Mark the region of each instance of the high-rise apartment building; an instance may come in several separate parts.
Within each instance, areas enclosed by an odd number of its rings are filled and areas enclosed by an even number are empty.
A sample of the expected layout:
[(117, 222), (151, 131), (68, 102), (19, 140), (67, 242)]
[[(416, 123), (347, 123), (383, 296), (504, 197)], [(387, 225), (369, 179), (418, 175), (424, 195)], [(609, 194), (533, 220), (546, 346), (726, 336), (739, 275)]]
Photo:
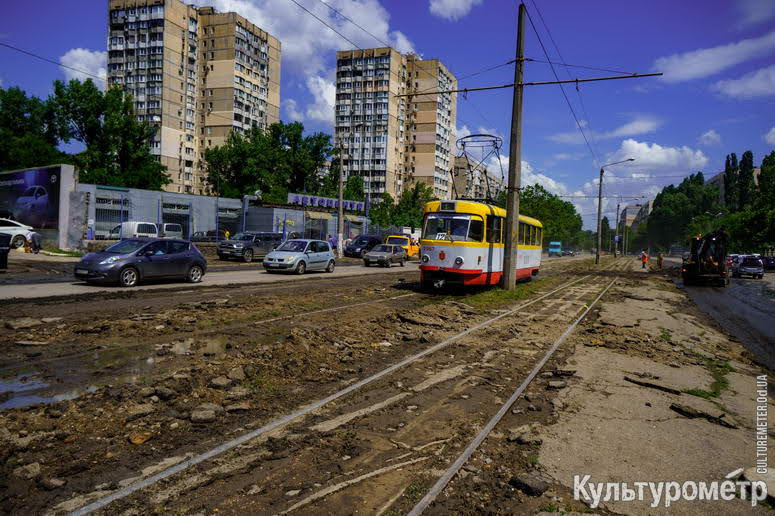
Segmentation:
[(280, 92), (280, 42), (235, 12), (218, 13), (211, 7), (194, 7), (177, 0), (109, 0), (108, 87), (120, 87), (133, 96), (138, 119), (150, 122), (159, 128), (150, 144), (151, 150), (166, 167), (173, 182), (166, 187), (168, 191), (204, 194), (212, 192), (213, 188), (206, 181), (203, 156), (205, 148), (223, 144), (231, 130), (241, 132), (254, 126), (263, 128), (279, 120)]
[(449, 198), (451, 194), (451, 175), (456, 116), (456, 94), (434, 92), (455, 88), (456, 80), (438, 60), (422, 60), (414, 55), (403, 55), (394, 49), (385, 47), (363, 50), (341, 51), (337, 53), (337, 81), (335, 115), (335, 144), (342, 150), (342, 165), (348, 176), (357, 175), (363, 177), (366, 194), (374, 200), (386, 192), (395, 198), (414, 182), (422, 181), (432, 186), (436, 195), (441, 198)]
[(497, 199), (501, 192), (506, 190), (507, 184), (503, 179), (488, 171), (484, 165), (481, 165), (469, 160), (464, 156), (457, 156), (454, 161), (453, 175), (454, 195), (459, 198), (480, 199)]

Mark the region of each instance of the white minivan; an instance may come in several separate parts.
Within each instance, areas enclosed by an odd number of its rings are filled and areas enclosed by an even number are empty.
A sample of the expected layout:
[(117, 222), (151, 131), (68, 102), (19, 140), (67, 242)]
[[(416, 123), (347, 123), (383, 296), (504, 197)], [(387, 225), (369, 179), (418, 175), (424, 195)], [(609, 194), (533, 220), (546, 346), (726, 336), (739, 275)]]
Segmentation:
[(162, 223), (161, 226), (161, 232), (160, 236), (163, 238), (178, 239), (183, 239), (183, 229), (181, 224), (173, 223)]
[(155, 223), (149, 222), (127, 221), (111, 229), (108, 239), (115, 240), (130, 238), (139, 238), (148, 237), (153, 238), (158, 237), (158, 229)]

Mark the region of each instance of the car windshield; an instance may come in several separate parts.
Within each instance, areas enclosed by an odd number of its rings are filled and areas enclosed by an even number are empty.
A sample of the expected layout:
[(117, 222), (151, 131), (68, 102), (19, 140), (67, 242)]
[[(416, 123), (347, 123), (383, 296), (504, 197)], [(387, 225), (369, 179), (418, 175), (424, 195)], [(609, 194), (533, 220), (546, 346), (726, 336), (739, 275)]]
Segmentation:
[(290, 240), (285, 242), (276, 249), (278, 251), (303, 252), (306, 247), (307, 243), (306, 241), (296, 240)]
[(757, 266), (761, 265), (760, 259), (752, 257), (749, 257), (744, 259), (742, 264), (746, 266)]
[(391, 246), (387, 245), (380, 245), (375, 247), (372, 251), (375, 252), (391, 252), (392, 250)]
[(21, 195), (24, 197), (30, 197), (34, 195), (35, 193), (36, 187), (30, 187)]
[(353, 240), (352, 245), (365, 245), (367, 244), (369, 239), (365, 237), (360, 237), (360, 236)]
[(139, 240), (123, 240), (106, 248), (104, 251), (107, 252), (119, 254), (126, 254), (131, 253), (137, 250), (147, 244), (147, 241)]
[(389, 237), (386, 242), (387, 244), (406, 245), (408, 241), (408, 238), (404, 237)]
[(477, 216), (458, 214), (447, 214), (433, 213), (427, 215), (425, 219), (422, 237), (424, 239), (477, 242), (482, 240), (483, 234), (483, 222), (481, 218)]
[(231, 238), (232, 240), (245, 241), (251, 240), (253, 239), (253, 235), (252, 234), (244, 233), (238, 233)]

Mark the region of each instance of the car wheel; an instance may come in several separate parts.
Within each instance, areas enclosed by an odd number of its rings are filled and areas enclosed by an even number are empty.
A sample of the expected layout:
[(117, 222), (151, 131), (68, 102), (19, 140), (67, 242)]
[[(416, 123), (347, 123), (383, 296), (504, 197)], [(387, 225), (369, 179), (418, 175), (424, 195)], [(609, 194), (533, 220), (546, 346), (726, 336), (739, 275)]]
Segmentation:
[(202, 281), (204, 274), (202, 267), (198, 265), (194, 265), (190, 267), (190, 268), (186, 276), (186, 281), (190, 283), (198, 283)]
[(304, 261), (300, 261), (297, 266), (295, 270), (295, 273), (299, 275), (303, 275), (306, 271), (306, 264)]
[(11, 242), (11, 248), (15, 248), (13, 249), (19, 248), (23, 246), (26, 240), (24, 236), (22, 235), (17, 235), (15, 236), (14, 236)]
[(367, 253), (367, 249), (366, 251), (365, 249), (361, 251), (360, 256), (362, 258), (364, 258)]
[(249, 249), (245, 250), (243, 254), (243, 258), (244, 262), (248, 263), (252, 261), (253, 257), (253, 251)]
[(370, 263), (366, 260), (364, 260), (364, 266), (366, 267), (370, 267)]
[(334, 260), (330, 260), (327, 267), (326, 267), (325, 271), (329, 273), (333, 273), (335, 268), (335, 262)]
[(139, 277), (138, 271), (133, 267), (127, 267), (120, 272), (119, 279), (119, 284), (124, 287), (132, 287), (136, 286), (138, 281)]

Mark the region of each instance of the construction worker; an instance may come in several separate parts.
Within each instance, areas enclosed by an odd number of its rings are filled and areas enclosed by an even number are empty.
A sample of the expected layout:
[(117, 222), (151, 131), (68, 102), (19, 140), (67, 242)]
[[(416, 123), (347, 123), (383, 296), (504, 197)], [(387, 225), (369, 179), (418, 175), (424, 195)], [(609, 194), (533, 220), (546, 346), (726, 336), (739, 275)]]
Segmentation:
[(659, 269), (661, 270), (663, 266), (663, 262), (664, 256), (662, 252), (659, 252), (657, 257), (658, 265)]
[(649, 261), (649, 257), (646, 251), (644, 250), (642, 250), (641, 256), (642, 268), (645, 269), (648, 262)]

